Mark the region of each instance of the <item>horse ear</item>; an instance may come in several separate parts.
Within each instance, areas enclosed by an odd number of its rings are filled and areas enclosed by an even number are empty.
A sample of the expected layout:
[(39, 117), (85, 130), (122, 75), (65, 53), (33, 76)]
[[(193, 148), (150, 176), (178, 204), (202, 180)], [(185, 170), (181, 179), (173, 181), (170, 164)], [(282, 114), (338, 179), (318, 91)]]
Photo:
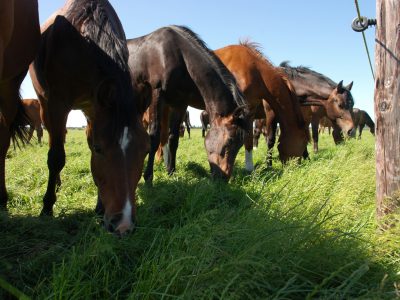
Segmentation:
[(350, 91), (351, 90), (353, 85), (353, 80), (352, 82), (348, 84), (345, 88), (346, 90)]
[(246, 106), (240, 106), (236, 108), (232, 114), (233, 119), (233, 123), (246, 130), (248, 130), (247, 131), (252, 129), (252, 124), (250, 124), (249, 119), (249, 112)]
[(341, 80), (338, 84), (336, 88), (338, 93), (341, 94), (344, 92), (343, 85), (343, 80)]
[(114, 81), (110, 79), (105, 79), (107, 80), (102, 81), (97, 88), (96, 93), (96, 97), (97, 101), (101, 106), (109, 108), (113, 107), (115, 103), (117, 95), (117, 87)]

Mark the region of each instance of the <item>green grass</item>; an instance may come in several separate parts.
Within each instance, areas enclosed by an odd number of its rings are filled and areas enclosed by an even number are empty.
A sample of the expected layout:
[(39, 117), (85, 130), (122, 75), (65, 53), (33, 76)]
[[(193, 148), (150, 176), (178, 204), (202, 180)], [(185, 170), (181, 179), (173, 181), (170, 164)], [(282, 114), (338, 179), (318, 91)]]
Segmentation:
[(0, 213), (0, 299), (9, 295), (5, 288), (32, 298), (45, 299), (119, 298), (124, 299), (216, 299), (310, 299), (314, 298), (333, 299), (353, 298), (392, 299), (400, 296), (400, 232), (398, 227), (380, 233), (375, 217), (375, 193), (374, 138), (366, 131), (362, 140), (353, 140), (341, 146), (334, 146), (332, 138), (326, 134), (321, 136), (319, 153), (300, 165), (294, 163), (283, 167), (277, 159), (276, 149), (272, 170), (264, 167), (266, 146), (263, 140), (254, 154), (257, 171), (248, 175), (244, 169), (244, 154), (242, 149), (237, 158), (234, 175), (229, 184), (210, 180), (208, 176), (208, 165), (200, 130), (193, 130), (192, 139), (181, 138), (176, 175), (168, 177), (162, 164), (156, 164), (154, 186), (150, 189), (141, 181), (137, 191), (139, 224), (135, 233), (120, 240), (102, 229), (93, 212), (97, 195), (89, 168), (89, 153), (83, 131), (69, 130), (66, 143), (67, 164), (62, 173), (62, 185), (55, 208), (55, 218), (38, 217), (47, 180), (46, 154), (49, 146), (29, 146), (21, 151), (10, 151), (7, 161), (7, 186), (10, 194), (9, 213)]

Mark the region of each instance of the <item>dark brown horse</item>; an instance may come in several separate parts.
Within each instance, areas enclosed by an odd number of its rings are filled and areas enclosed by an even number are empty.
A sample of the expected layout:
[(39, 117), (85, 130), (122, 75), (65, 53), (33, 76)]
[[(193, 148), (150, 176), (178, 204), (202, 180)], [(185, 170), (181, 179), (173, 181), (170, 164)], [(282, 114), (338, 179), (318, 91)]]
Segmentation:
[(43, 132), (41, 115), (41, 111), (40, 102), (36, 99), (23, 99), (22, 102), (24, 109), (25, 112), (28, 118), (28, 124), (30, 127), (28, 135), (28, 140), (30, 141), (32, 137), (35, 130), (36, 130), (39, 144), (41, 144), (41, 141), (43, 136)]
[(31, 76), (42, 106), (45, 125), (49, 133), (50, 148), (48, 154), (49, 178), (42, 214), (53, 215), (53, 206), (56, 201), (56, 187), (59, 182), (59, 175), (65, 164), (65, 153), (64, 146), (67, 116), (71, 109), (79, 109), (83, 111), (88, 121), (87, 132), (87, 139), (91, 152), (91, 171), (98, 190), (98, 202), (97, 211), (104, 214), (104, 224), (107, 229), (120, 235), (132, 229), (135, 221), (135, 191), (140, 178), (145, 155), (148, 151), (148, 137), (140, 121), (144, 106), (131, 83), (128, 64), (128, 52), (125, 35), (121, 24), (112, 6), (105, 0), (70, 0), (42, 26), (42, 41), (39, 54), (31, 68)]
[[(155, 153), (160, 143), (161, 128), (170, 128), (167, 132), (168, 137), (167, 164), (167, 170), (169, 174), (174, 173), (176, 162), (176, 154), (179, 137), (179, 127), (186, 111), (188, 105), (200, 109), (207, 109), (210, 115), (211, 128), (206, 137), (205, 144), (212, 175), (228, 179), (231, 175), (236, 155), (243, 143), (244, 131), (251, 127), (246, 118), (245, 102), (234, 78), (215, 55), (209, 50), (201, 39), (188, 28), (179, 26), (169, 26), (158, 30), (145, 36), (127, 41), (130, 54), (129, 62), (133, 82), (139, 82), (151, 86), (153, 93), (149, 113), (150, 120), (149, 131), (151, 142), (151, 148), (144, 177), (147, 182), (152, 182), (153, 176), (153, 167)], [(162, 116), (165, 111), (168, 107), (168, 118)], [(166, 124), (162, 124), (163, 119)]]
[(359, 108), (354, 108), (353, 111), (353, 117), (355, 128), (354, 135), (356, 135), (356, 131), (358, 126), (359, 133), (358, 138), (361, 139), (362, 131), (366, 124), (370, 129), (371, 134), (375, 135), (375, 124), (372, 119), (366, 111), (358, 109)]
[(210, 124), (209, 115), (207, 112), (208, 111), (203, 110), (200, 115), (200, 119), (202, 126), (202, 137), (204, 138), (209, 125)]
[(27, 142), (27, 134), (25, 126), (27, 119), (23, 109), (19, 94), (20, 86), (27, 72), (29, 65), (34, 58), (40, 43), (40, 31), (38, 13), (37, 1), (33, 0), (2, 0), (0, 3), (0, 113), (0, 208), (6, 208), (7, 202), (7, 193), (5, 183), (5, 159), (10, 143), (10, 138), (17, 144)]
[(329, 78), (306, 67), (291, 67), (287, 62), (283, 62), (280, 66), (288, 76), (295, 88), (299, 100), (305, 104), (313, 105), (309, 107), (303, 107), (302, 110), (307, 127), (311, 122), (312, 128), (312, 134), (314, 145), (314, 151), (318, 152), (318, 133), (319, 121), (324, 115), (332, 121), (333, 127), (333, 134), (336, 144), (343, 140), (341, 132), (350, 135), (354, 125), (351, 114), (354, 105), (354, 101), (351, 94), (352, 82), (347, 86), (343, 86), (343, 82), (336, 83)]
[[(252, 118), (265, 118), (267, 113), (266, 107), (271, 107), (276, 114), (281, 125), (281, 133), (278, 147), (280, 159), (284, 162), (293, 157), (301, 157), (306, 149), (308, 138), (308, 131), (305, 126), (299, 103), (292, 85), (284, 73), (275, 68), (263, 55), (259, 49), (257, 44), (247, 42), (243, 42), (239, 45), (231, 45), (215, 51), (215, 53), (222, 61), (232, 73), (235, 77), (244, 95), (250, 109)], [(253, 169), (252, 153), (253, 147), (253, 133), (251, 130), (245, 141), (246, 169), (250, 171)]]

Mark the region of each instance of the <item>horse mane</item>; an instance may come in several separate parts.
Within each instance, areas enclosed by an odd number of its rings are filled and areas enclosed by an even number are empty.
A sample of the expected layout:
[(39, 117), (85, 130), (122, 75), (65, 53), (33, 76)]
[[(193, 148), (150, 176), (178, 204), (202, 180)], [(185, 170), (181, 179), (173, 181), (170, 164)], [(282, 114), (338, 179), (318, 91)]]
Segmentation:
[(208, 47), (204, 41), (200, 38), (198, 34), (194, 33), (191, 29), (185, 26), (172, 25), (168, 27), (177, 32), (181, 34), (183, 37), (192, 42), (192, 44), (196, 45), (197, 47), (203, 55), (214, 68), (219, 76), (223, 82), (230, 90), (232, 95), (235, 102), (238, 106), (245, 106), (247, 105), (244, 99), (244, 97), (238, 86), (235, 78), (217, 56)]
[(276, 70), (278, 74), (281, 78), (287, 87), (289, 91), (293, 105), (294, 111), (296, 115), (299, 126), (304, 126), (305, 124), (303, 116), (300, 107), (297, 105), (298, 101), (295, 89), (285, 72), (278, 68), (274, 67), (267, 57), (263, 54), (261, 45), (248, 39), (242, 39), (244, 40), (239, 40), (239, 44), (247, 48), (260, 59), (265, 63), (266, 63)]
[[(65, 14), (66, 18), (70, 20), (75, 24), (80, 24), (80, 34), (98, 49), (99, 47), (103, 53), (94, 50), (94, 54), (100, 57), (96, 61), (105, 76), (103, 80), (98, 87), (110, 80), (117, 86), (117, 91), (118, 95), (115, 97), (114, 106), (109, 109), (112, 115), (111, 134), (116, 138), (113, 140), (118, 141), (124, 126), (128, 125), (136, 110), (133, 100), (134, 99), (128, 62), (129, 54), (126, 41), (126, 37), (122, 26), (114, 9), (107, 0), (79, 0), (73, 2)], [(108, 58), (104, 59), (104, 52)], [(111, 18), (113, 14), (116, 18)]]
[(262, 51), (262, 47), (259, 43), (252, 41), (249, 38), (239, 39), (239, 45), (246, 47), (248, 49), (255, 54), (258, 58), (262, 60), (266, 63), (272, 66), (274, 66), (273, 65), (267, 57)]
[(85, 1), (74, 1), (66, 13), (65, 16), (76, 24), (82, 24), (80, 30), (82, 36), (91, 40), (109, 56), (115, 64), (116, 64), (123, 70), (129, 72), (128, 60), (129, 56), (129, 52), (126, 43), (126, 38), (119, 19), (115, 24), (109, 17), (106, 11), (106, 8), (110, 8), (116, 17), (117, 15), (107, 0), (87, 0)]
[(338, 85), (335, 82), (326, 76), (313, 70), (310, 68), (302, 65), (295, 67), (290, 66), (289, 61), (283, 61), (279, 66), (281, 67), (290, 79), (293, 79), (298, 77), (302, 74), (309, 74), (314, 76), (318, 78), (323, 81), (327, 82), (332, 88), (334, 88)]

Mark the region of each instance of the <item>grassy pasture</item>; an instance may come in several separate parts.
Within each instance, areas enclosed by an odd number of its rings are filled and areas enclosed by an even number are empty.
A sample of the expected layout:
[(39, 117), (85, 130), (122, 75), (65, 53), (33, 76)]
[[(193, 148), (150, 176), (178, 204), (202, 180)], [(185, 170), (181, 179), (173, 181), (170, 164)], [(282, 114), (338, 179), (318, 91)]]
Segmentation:
[(97, 195), (89, 167), (90, 156), (83, 130), (69, 130), (66, 143), (67, 164), (62, 173), (62, 185), (55, 208), (55, 218), (38, 217), (47, 181), (47, 146), (29, 146), (22, 150), (10, 150), (7, 159), (7, 185), (10, 196), (8, 213), (0, 212), (0, 299), (8, 297), (10, 291), (39, 299), (119, 298), (124, 299), (216, 299), (312, 299), (316, 298), (329, 299), (358, 298), (389, 299), (400, 297), (400, 230), (395, 227), (383, 233), (377, 230), (375, 215), (375, 193), (374, 138), (365, 131), (362, 140), (352, 140), (341, 146), (334, 146), (332, 138), (324, 133), (320, 138), (320, 152), (299, 165), (293, 163), (283, 167), (275, 156), (272, 170), (264, 167), (266, 147), (264, 140), (254, 152), (256, 171), (248, 175), (244, 169), (244, 151), (239, 152), (233, 177), (228, 185), (208, 179), (208, 165), (200, 129), (195, 129), (190, 140), (185, 136), (180, 142), (176, 175), (168, 177), (162, 164), (156, 164), (154, 186), (150, 189), (141, 180), (137, 193), (139, 223), (136, 232), (121, 240), (105, 232), (93, 212)]

